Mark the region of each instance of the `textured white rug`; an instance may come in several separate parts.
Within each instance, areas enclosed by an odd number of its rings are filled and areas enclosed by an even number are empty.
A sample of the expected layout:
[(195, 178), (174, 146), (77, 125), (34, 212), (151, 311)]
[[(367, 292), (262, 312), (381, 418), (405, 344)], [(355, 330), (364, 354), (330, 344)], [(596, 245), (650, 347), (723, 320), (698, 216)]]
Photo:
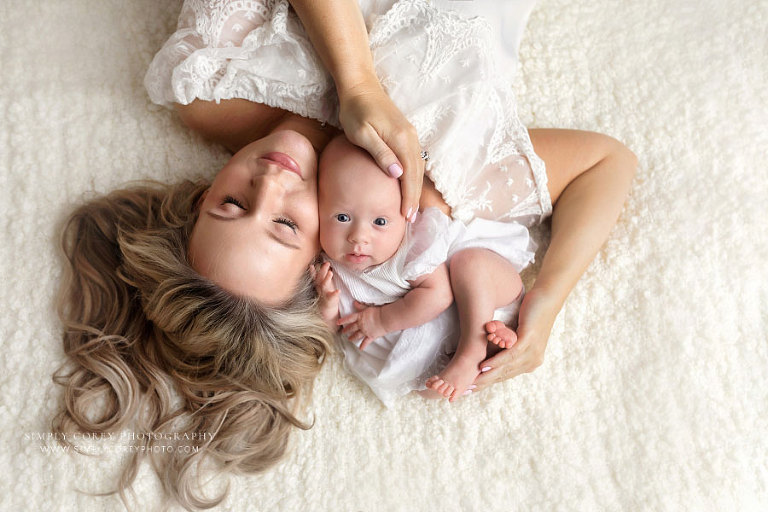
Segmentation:
[[(532, 13), (521, 47), (521, 69), (517, 76), (521, 116), (529, 126), (581, 128), (607, 132), (626, 142), (639, 155), (640, 167), (627, 206), (609, 241), (573, 292), (555, 326), (542, 368), (453, 405), (408, 398), (387, 410), (333, 358), (318, 379), (313, 408), (315, 428), (296, 432), (289, 457), (265, 475), (232, 477), (224, 510), (348, 511), (669, 510), (768, 510), (768, 39), (768, 2), (761, 0), (644, 0), (580, 2), (541, 0)], [(166, 179), (211, 173), (227, 159), (225, 152), (191, 134), (171, 112), (150, 106), (141, 81), (150, 59), (174, 27), (180, 2), (75, 0), (69, 2), (4, 0), (0, 12), (0, 186), (2, 218), (0, 321), (0, 465), (7, 474), (0, 481), (0, 510), (120, 510), (117, 497), (90, 497), (75, 490), (108, 491), (122, 456), (112, 451), (99, 459), (46, 451), (49, 426), (59, 395), (49, 377), (63, 359), (58, 326), (52, 304), (60, 273), (56, 239), (62, 218), (83, 195), (109, 190), (132, 178)], [(135, 484), (135, 509), (161, 510), (159, 485), (146, 465)]]

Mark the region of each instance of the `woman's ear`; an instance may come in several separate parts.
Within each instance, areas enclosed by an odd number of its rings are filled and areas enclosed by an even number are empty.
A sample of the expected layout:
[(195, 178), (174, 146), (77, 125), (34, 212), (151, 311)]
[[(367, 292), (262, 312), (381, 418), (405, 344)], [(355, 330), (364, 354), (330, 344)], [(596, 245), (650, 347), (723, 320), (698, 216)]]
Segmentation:
[(203, 202), (208, 194), (210, 190), (210, 188), (206, 188), (208, 189), (205, 189), (197, 200), (195, 204), (195, 212), (199, 212)]

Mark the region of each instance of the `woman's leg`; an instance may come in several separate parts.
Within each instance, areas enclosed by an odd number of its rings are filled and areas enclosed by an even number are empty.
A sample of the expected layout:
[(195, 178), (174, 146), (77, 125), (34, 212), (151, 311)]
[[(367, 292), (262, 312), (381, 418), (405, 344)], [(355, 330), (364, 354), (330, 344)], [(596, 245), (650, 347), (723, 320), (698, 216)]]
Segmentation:
[(635, 155), (621, 143), (603, 134), (571, 130), (533, 129), (530, 134), (536, 153), (546, 162), (549, 190), (554, 206), (552, 218), (551, 240), (535, 283), (525, 297), (521, 306), (516, 344), (481, 363), (481, 367), (491, 367), (476, 380), (478, 388), (531, 371), (541, 365), (546, 345), (553, 323), (565, 300), (608, 236), (619, 215), (629, 190), (637, 163)]

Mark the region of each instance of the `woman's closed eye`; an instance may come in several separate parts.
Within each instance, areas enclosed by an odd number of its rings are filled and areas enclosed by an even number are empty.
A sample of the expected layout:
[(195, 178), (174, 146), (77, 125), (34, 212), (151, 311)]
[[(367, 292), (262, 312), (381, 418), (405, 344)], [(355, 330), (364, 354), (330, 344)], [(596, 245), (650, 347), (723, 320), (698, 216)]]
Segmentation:
[[(275, 219), (274, 218), (273, 222), (284, 225), (288, 227), (295, 233), (298, 231), (298, 224), (292, 220), (288, 218), (284, 217), (279, 217)], [(246, 210), (245, 206), (237, 199), (232, 196), (225, 196), (221, 204), (223, 206), (227, 204), (230, 204), (242, 210)]]
[(293, 221), (287, 218), (283, 217), (280, 217), (272, 221), (279, 224), (283, 224), (287, 226), (292, 229), (294, 233), (296, 233), (298, 229), (298, 225)]
[(245, 210), (245, 208), (243, 204), (238, 200), (232, 196), (225, 196), (221, 204), (222, 206), (226, 204), (231, 204), (241, 209)]

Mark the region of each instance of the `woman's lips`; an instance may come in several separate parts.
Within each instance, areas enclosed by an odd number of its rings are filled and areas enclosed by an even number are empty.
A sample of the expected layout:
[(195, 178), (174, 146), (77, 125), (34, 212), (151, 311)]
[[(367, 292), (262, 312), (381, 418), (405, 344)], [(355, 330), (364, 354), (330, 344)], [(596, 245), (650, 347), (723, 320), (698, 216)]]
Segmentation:
[(303, 179), (300, 167), (294, 159), (285, 153), (277, 152), (271, 152), (261, 156), (261, 158), (277, 164), (281, 167), (296, 174)]

